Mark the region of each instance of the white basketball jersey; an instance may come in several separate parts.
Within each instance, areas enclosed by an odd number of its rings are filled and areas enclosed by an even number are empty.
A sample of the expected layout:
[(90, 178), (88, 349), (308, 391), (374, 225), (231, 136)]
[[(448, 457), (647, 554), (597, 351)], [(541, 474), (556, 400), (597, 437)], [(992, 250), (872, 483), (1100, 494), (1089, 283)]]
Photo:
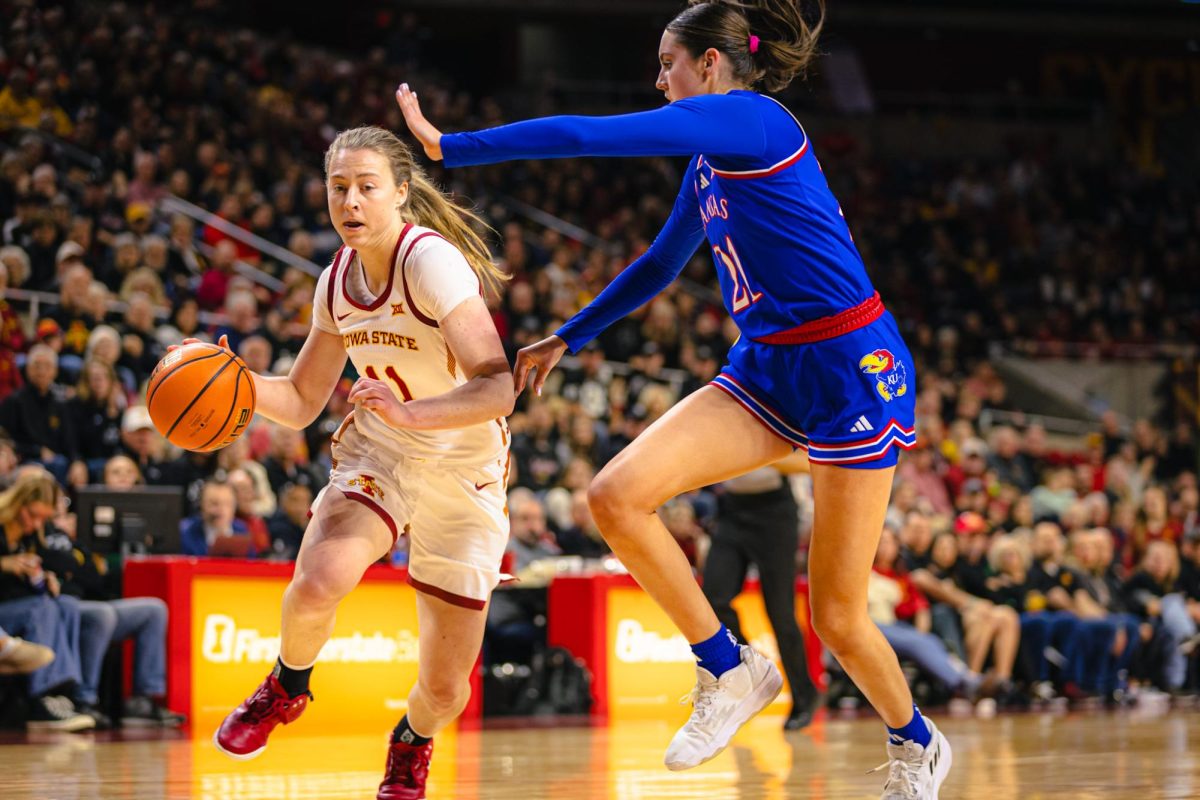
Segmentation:
[[(324, 332), (339, 335), (358, 374), (385, 382), (401, 402), (444, 394), (467, 382), (439, 328), (439, 322), (464, 300), (482, 295), (480, 281), (460, 251), (436, 231), (406, 223), (397, 242), (388, 283), (376, 298), (368, 290), (361, 262), (356, 251), (343, 246), (319, 278), (314, 297), (314, 325)], [(501, 457), (508, 444), (508, 428), (503, 418), (458, 429), (436, 430), (404, 430), (393, 428), (371, 411), (357, 408), (348, 418), (370, 442), (408, 456), (435, 458), (446, 463), (481, 463)]]

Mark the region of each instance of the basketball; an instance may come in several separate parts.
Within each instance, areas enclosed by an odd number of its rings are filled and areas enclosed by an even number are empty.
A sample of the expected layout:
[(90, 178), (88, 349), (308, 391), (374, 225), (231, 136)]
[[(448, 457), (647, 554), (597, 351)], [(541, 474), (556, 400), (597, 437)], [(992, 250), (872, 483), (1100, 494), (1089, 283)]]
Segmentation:
[(240, 358), (213, 344), (193, 343), (176, 348), (162, 359), (151, 374), (146, 392), (146, 403), (152, 420), (159, 433), (177, 446), (190, 451), (205, 452), (220, 449), (235, 441), (245, 430), (254, 413), (256, 398), (250, 370)]

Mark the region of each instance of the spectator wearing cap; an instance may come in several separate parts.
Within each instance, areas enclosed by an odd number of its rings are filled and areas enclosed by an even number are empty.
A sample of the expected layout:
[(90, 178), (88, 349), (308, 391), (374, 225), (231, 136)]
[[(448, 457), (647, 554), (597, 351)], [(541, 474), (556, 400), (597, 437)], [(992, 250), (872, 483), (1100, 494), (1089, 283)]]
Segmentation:
[(138, 404), (125, 410), (121, 425), (121, 437), (123, 451), (135, 464), (148, 485), (182, 485), (178, 471), (173, 463), (165, 460), (162, 454), (164, 441), (157, 431), (146, 407)]
[(70, 267), (76, 265), (85, 265), (86, 252), (83, 246), (75, 241), (68, 239), (59, 246), (56, 252), (56, 282), (61, 287), (65, 271)]
[(68, 403), (68, 410), (72, 418), (80, 458), (84, 460), (93, 483), (101, 479), (105, 463), (120, 451), (122, 419), (127, 405), (124, 393), (112, 366), (100, 361), (93, 360), (85, 363), (81, 372), (75, 395)]
[(65, 338), (62, 330), (56, 321), (50, 318), (45, 318), (38, 323), (35, 329), (35, 342), (44, 344), (52, 349), (60, 359), (60, 368), (62, 363), (62, 355), (65, 344)]
[(86, 483), (86, 467), (79, 458), (73, 421), (65, 400), (63, 388), (55, 383), (58, 373), (57, 357), (51, 348), (39, 344), (31, 348), (26, 363), (26, 385), (12, 393), (0, 405), (0, 425), (11, 437), (22, 460), (38, 462), (51, 471), (60, 482), (75, 486)]

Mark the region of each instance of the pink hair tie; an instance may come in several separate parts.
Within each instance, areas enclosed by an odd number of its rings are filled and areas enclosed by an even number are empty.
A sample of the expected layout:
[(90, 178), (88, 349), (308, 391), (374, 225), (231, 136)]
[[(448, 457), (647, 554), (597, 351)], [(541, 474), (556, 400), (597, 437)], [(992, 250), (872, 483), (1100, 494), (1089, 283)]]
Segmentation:
[(758, 36), (751, 34), (749, 37), (749, 52), (753, 54), (757, 53), (759, 46), (760, 42), (760, 38)]

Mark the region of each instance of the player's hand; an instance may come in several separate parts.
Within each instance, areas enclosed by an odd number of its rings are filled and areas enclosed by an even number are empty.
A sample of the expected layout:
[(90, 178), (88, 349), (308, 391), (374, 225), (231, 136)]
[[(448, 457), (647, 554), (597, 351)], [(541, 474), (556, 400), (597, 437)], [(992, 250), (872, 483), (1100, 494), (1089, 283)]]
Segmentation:
[(396, 100), (403, 114), (407, 125), (412, 135), (420, 141), (427, 156), (432, 160), (439, 161), (443, 158), (441, 143), (442, 133), (425, 118), (420, 107), (417, 93), (409, 89), (408, 83), (402, 83), (396, 91)]
[(376, 414), (391, 427), (400, 429), (412, 427), (413, 418), (411, 413), (400, 400), (395, 397), (387, 383), (360, 376), (353, 386), (347, 398), (349, 402)]
[(519, 395), (525, 388), (531, 370), (536, 370), (536, 374), (532, 381), (532, 387), (535, 394), (540, 396), (546, 378), (568, 349), (566, 343), (555, 334), (534, 344), (521, 349), (517, 354), (514, 367), (514, 381), (516, 394)]
[[(182, 346), (191, 344), (202, 343), (202, 340), (195, 338), (185, 338), (180, 345), (169, 345), (166, 350), (170, 352), (175, 350)], [(217, 342), (218, 346), (232, 355), (235, 355), (228, 343), (227, 335), (222, 335)]]

